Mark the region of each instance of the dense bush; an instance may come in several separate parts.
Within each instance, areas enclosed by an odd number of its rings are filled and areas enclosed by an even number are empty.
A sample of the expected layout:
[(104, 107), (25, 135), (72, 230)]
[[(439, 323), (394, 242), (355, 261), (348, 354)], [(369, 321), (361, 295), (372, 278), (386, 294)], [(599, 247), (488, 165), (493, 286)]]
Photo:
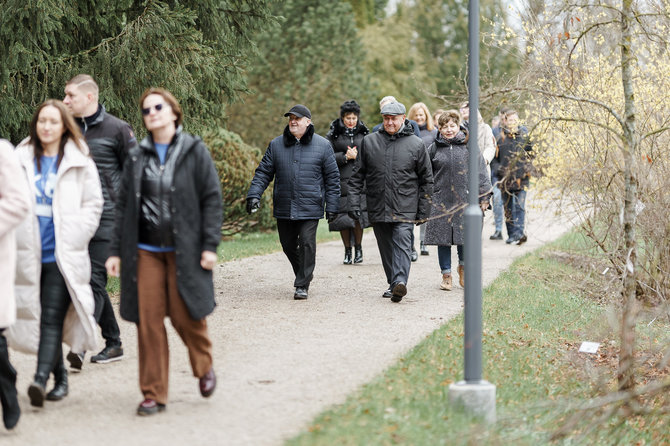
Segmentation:
[(275, 223), (272, 217), (271, 185), (262, 198), (260, 210), (250, 216), (246, 213), (246, 195), (255, 170), (263, 154), (261, 150), (244, 143), (238, 134), (223, 129), (209, 131), (203, 134), (203, 138), (210, 150), (220, 178), (225, 208), (225, 213), (222, 235), (230, 235), (244, 231), (270, 229), (275, 227)]

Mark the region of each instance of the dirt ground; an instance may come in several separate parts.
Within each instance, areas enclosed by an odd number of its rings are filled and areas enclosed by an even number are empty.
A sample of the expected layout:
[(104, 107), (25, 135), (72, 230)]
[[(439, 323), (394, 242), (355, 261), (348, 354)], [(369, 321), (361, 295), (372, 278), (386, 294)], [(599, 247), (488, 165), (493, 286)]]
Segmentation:
[[(208, 319), (218, 383), (216, 391), (210, 399), (200, 397), (196, 379), (192, 376), (185, 347), (167, 322), (171, 348), (170, 397), (166, 412), (142, 419), (134, 413), (143, 396), (139, 393), (136, 330), (133, 324), (120, 320), (125, 359), (105, 365), (90, 364), (90, 353), (81, 373), (70, 373), (70, 395), (61, 402), (48, 402), (40, 409), (31, 407), (26, 392), (35, 370), (36, 357), (10, 351), (11, 359), (19, 374), (17, 386), (23, 415), (18, 425), (11, 433), (0, 427), (0, 445), (177, 445), (188, 443), (218, 445), (276, 445), (302, 431), (314, 417), (329, 406), (343, 402), (348, 395), (380, 373), (439, 326), (462, 310), (464, 290), (456, 285), (452, 292), (439, 291), (440, 275), (435, 247), (430, 247), (430, 256), (421, 256), (411, 269), (407, 295), (398, 305), (380, 297), (386, 285), (373, 233), (367, 229), (364, 239), (364, 264), (342, 265), (343, 249), (340, 241), (318, 245), (315, 276), (306, 301), (293, 301), (293, 275), (288, 262), (282, 253), (247, 258), (218, 265), (215, 276), (218, 307)], [(556, 238), (571, 226), (568, 222), (558, 220), (550, 210), (537, 208), (529, 194), (527, 218), (528, 242), (521, 246), (510, 246), (501, 241), (490, 241), (489, 236), (493, 231), (491, 214), (485, 218), (483, 233), (483, 286), (487, 285), (517, 257), (523, 255)]]

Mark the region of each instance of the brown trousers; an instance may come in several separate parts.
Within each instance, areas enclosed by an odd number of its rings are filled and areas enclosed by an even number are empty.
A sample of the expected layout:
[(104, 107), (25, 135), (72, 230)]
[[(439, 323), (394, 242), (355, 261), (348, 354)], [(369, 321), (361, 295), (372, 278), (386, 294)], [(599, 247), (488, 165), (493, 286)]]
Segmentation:
[(172, 324), (186, 346), (188, 350), (191, 365), (194, 376), (199, 378), (205, 375), (212, 367), (212, 345), (208, 335), (206, 319), (192, 320), (177, 288), (176, 260), (175, 252), (163, 253), (155, 253), (138, 249), (138, 264), (137, 268), (138, 288), (138, 306), (139, 314), (138, 333), (139, 355), (139, 375), (140, 387), (145, 398), (153, 399), (162, 404), (167, 404), (169, 365), (169, 347), (164, 321), (165, 317), (169, 316)]

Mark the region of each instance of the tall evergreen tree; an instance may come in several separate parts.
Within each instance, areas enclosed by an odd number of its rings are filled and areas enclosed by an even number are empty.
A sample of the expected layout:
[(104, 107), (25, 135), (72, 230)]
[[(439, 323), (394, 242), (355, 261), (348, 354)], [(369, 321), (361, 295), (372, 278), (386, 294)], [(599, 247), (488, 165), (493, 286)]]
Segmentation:
[(284, 128), (286, 119), (282, 116), (294, 103), (306, 104), (312, 112), (312, 119), (318, 133), (325, 134), (331, 120), (339, 116), (339, 107), (344, 100), (353, 99), (365, 103), (367, 97), (371, 96), (363, 68), (364, 52), (358, 37), (354, 16), (348, 1), (326, 2), (316, 0), (288, 0), (274, 3), (273, 13), (282, 17), (281, 23), (267, 28), (256, 40), (260, 55), (252, 62), (249, 73), (249, 86), (253, 93), (245, 97), (243, 104), (236, 104), (229, 109), (228, 127), (242, 136), (244, 141), (253, 145), (263, 147)]
[(374, 22), (375, 18), (375, 9), (374, 0), (344, 0), (351, 4), (356, 20), (357, 27), (360, 29)]
[(0, 11), (0, 92), (0, 135), (16, 142), (27, 135), (27, 126), (36, 105), (48, 98), (62, 98), (65, 82), (75, 74), (88, 72), (98, 81), (101, 89), (101, 102), (113, 113), (131, 122), (136, 129), (141, 128), (137, 102), (143, 90), (150, 86), (162, 86), (172, 91), (183, 105), (187, 126), (195, 130), (221, 123), (226, 102), (233, 100), (246, 88), (242, 69), (253, 48), (251, 37), (270, 20), (269, 0), (78, 0), (67, 2), (55, 0), (5, 0)]
[(376, 115), (373, 120), (380, 120), (377, 100), (386, 95), (393, 95), (408, 108), (416, 101), (429, 102), (430, 97), (437, 91), (435, 81), (428, 74), (425, 68), (426, 63), (416, 49), (410, 37), (414, 32), (409, 21), (404, 18), (402, 10), (397, 13), (360, 31), (367, 53), (367, 57), (365, 63), (366, 71), (372, 80), (376, 96), (372, 106), (373, 111)]

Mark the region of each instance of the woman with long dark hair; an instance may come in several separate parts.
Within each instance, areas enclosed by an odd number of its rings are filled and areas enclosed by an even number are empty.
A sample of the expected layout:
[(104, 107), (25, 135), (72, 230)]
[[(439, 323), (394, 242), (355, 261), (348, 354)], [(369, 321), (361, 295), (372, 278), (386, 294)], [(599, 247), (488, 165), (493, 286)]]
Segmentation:
[[(62, 342), (68, 343), (73, 352), (79, 353), (96, 348), (96, 323), (93, 316), (94, 303), (90, 282), (91, 268), (87, 245), (97, 229), (102, 209), (103, 200), (98, 172), (78, 127), (64, 104), (57, 100), (47, 100), (38, 107), (30, 124), (30, 136), (20, 143), (16, 149), (24, 175), (32, 193), (31, 211), (16, 231), (18, 252), (15, 288), (19, 305), (18, 320), (9, 330), (8, 337), (11, 346), (17, 349), (39, 354), (33, 383), (27, 389), (31, 405), (41, 407), (45, 400), (58, 401), (68, 395), (68, 375), (63, 361)], [(55, 387), (49, 392), (45, 392), (49, 373), (54, 373)]]

